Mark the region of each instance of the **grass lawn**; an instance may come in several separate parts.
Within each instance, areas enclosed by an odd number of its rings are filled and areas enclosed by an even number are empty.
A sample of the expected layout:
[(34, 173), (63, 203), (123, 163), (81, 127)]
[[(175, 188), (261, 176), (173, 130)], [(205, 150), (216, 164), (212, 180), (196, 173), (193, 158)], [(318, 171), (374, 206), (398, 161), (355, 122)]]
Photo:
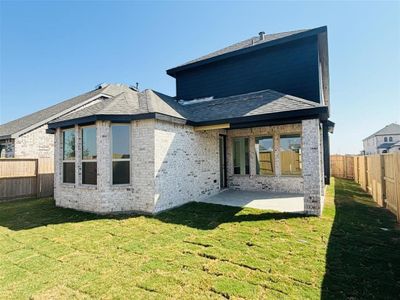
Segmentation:
[(208, 298), (295, 298), (324, 298), (341, 299), (398, 298), (400, 294), (400, 231), (395, 228), (395, 218), (385, 210), (377, 207), (367, 195), (353, 182), (335, 179), (329, 188), (324, 213), (322, 218), (206, 204), (192, 203), (153, 217), (136, 215), (124, 216), (100, 216), (55, 207), (52, 199), (22, 200), (0, 204), (0, 298), (24, 299), (117, 298), (173, 298), (177, 299)]

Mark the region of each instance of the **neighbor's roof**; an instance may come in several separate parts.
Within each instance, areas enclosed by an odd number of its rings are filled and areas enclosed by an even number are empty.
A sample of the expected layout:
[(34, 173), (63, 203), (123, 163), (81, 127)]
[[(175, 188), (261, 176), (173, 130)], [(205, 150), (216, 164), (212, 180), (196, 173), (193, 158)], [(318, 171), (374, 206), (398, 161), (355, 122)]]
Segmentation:
[(223, 122), (233, 122), (246, 119), (257, 116), (262, 116), (263, 120), (273, 115), (297, 112), (299, 117), (310, 112), (315, 114), (320, 113), (312, 109), (326, 110), (327, 107), (314, 102), (270, 90), (266, 90), (239, 95), (216, 99), (199, 99), (191, 101), (179, 101), (166, 95), (150, 90), (146, 90), (142, 92), (138, 92), (127, 89), (121, 93), (109, 99), (105, 99), (74, 112), (72, 112), (54, 120), (49, 123), (49, 128), (65, 127), (74, 124), (93, 122), (96, 120), (127, 121), (137, 119), (164, 118), (172, 118), (180, 123), (195, 125), (220, 123)]
[(64, 101), (57, 104), (20, 118), (1, 125), (0, 126), (0, 138), (14, 138), (28, 131), (44, 125), (51, 120), (55, 118), (90, 102), (93, 100), (102, 96), (114, 96), (122, 91), (122, 87), (119, 85), (106, 85), (102, 87), (88, 92), (73, 98)]
[(380, 130), (369, 136), (364, 139), (365, 140), (370, 138), (374, 136), (391, 135), (400, 135), (400, 125), (395, 123), (391, 123)]
[(263, 39), (260, 39), (260, 36), (255, 36), (221, 49), (195, 59), (189, 61), (183, 64), (168, 70), (167, 71), (168, 74), (173, 76), (176, 72), (197, 65), (211, 61), (214, 59), (221, 59), (235, 55), (240, 53), (245, 50), (257, 50), (261, 48), (278, 44), (309, 36), (323, 32), (327, 30), (326, 26), (310, 29), (304, 29), (291, 31), (272, 34), (265, 34)]

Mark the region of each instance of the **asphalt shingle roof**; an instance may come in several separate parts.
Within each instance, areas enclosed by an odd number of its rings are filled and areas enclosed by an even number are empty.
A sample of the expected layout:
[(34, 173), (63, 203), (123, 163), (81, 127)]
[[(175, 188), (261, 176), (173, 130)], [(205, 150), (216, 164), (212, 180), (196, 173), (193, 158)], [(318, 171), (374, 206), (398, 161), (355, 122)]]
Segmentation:
[(183, 108), (177, 102), (174, 98), (150, 90), (146, 90), (140, 93), (126, 88), (124, 91), (112, 98), (100, 100), (96, 103), (65, 115), (52, 121), (51, 123), (56, 123), (68, 120), (71, 120), (94, 115), (137, 115), (149, 113), (161, 113), (170, 116), (185, 119), (185, 113)]
[(6, 136), (17, 133), (34, 125), (42, 126), (46, 123), (52, 124), (56, 128), (60, 122), (68, 121), (74, 123), (79, 123), (78, 119), (94, 116), (141, 115), (151, 113), (155, 113), (177, 118), (196, 123), (209, 122), (261, 115), (265, 115), (282, 112), (311, 109), (324, 106), (317, 103), (271, 90), (266, 90), (216, 99), (209, 98), (190, 101), (178, 101), (174, 98), (152, 90), (138, 92), (126, 86), (120, 85), (109, 85), (62, 102), (53, 106), (0, 126), (0, 136)]
[(259, 35), (250, 38), (242, 41), (221, 49), (195, 59), (189, 61), (177, 67), (184, 66), (190, 64), (201, 61), (224, 54), (235, 51), (266, 43), (282, 38), (297, 34), (303, 32), (307, 31), (312, 29), (304, 29), (298, 30), (278, 33), (272, 34), (265, 34), (263, 39), (261, 40)]
[(98, 96), (102, 94), (113, 96), (117, 93), (122, 91), (122, 87), (117, 85), (110, 85), (94, 90), (93, 90), (73, 98), (64, 101), (57, 104), (20, 118), (1, 125), (0, 126), (0, 137), (5, 136), (9, 136), (15, 134), (36, 124), (38, 124), (38, 128), (46, 120), (48, 120), (72, 108), (84, 103), (88, 100), (94, 97)]
[(395, 123), (392, 123), (379, 130), (373, 134), (364, 139), (365, 140), (369, 138), (374, 136), (391, 135), (400, 135), (400, 125)]
[(102, 100), (89, 106), (56, 119), (49, 123), (55, 123), (96, 115), (137, 115), (149, 113), (157, 113), (195, 122), (201, 122), (214, 121), (244, 117), (269, 114), (280, 112), (309, 109), (323, 106), (320, 104), (293, 96), (287, 95), (271, 90), (266, 90), (239, 95), (216, 99), (208, 99), (182, 102), (163, 94), (150, 90), (146, 90), (142, 92), (138, 92), (131, 90), (126, 90), (112, 98)]
[(321, 107), (320, 104), (300, 98), (284, 94), (271, 90), (262, 90), (262, 91), (216, 99), (211, 101), (189, 105), (184, 105), (188, 112), (192, 121), (198, 122), (211, 121), (222, 119), (228, 119), (276, 113), (280, 112), (307, 109)]

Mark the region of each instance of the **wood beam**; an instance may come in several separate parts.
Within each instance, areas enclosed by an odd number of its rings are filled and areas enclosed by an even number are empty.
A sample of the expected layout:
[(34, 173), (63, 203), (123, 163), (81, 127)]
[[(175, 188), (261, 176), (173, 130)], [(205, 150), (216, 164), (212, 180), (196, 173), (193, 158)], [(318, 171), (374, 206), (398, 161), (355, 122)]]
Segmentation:
[(222, 124), (209, 125), (201, 126), (196, 126), (194, 127), (194, 131), (203, 131), (210, 130), (225, 129), (230, 128), (230, 124), (229, 123), (226, 123)]

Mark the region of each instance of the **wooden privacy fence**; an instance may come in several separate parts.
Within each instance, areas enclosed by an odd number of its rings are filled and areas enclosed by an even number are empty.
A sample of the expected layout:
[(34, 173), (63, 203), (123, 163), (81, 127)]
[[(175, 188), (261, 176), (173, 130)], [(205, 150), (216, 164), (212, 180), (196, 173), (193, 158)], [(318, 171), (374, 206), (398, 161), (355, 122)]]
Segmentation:
[(354, 157), (350, 155), (332, 155), (331, 158), (331, 172), (332, 176), (340, 178), (353, 179), (354, 179)]
[(54, 163), (53, 159), (43, 158), (39, 159), (0, 159), (0, 201), (4, 200), (31, 197), (46, 197), (54, 195), (53, 194)]
[[(365, 156), (352, 156), (353, 162), (353, 172), (355, 182), (359, 183), (362, 189), (370, 193), (377, 204), (388, 209), (397, 216), (398, 223), (400, 220), (400, 153), (380, 154)], [(333, 169), (340, 169), (341, 160), (337, 158), (340, 155), (335, 155), (331, 157), (331, 162), (332, 176), (343, 178), (347, 178), (345, 172), (334, 172)]]

